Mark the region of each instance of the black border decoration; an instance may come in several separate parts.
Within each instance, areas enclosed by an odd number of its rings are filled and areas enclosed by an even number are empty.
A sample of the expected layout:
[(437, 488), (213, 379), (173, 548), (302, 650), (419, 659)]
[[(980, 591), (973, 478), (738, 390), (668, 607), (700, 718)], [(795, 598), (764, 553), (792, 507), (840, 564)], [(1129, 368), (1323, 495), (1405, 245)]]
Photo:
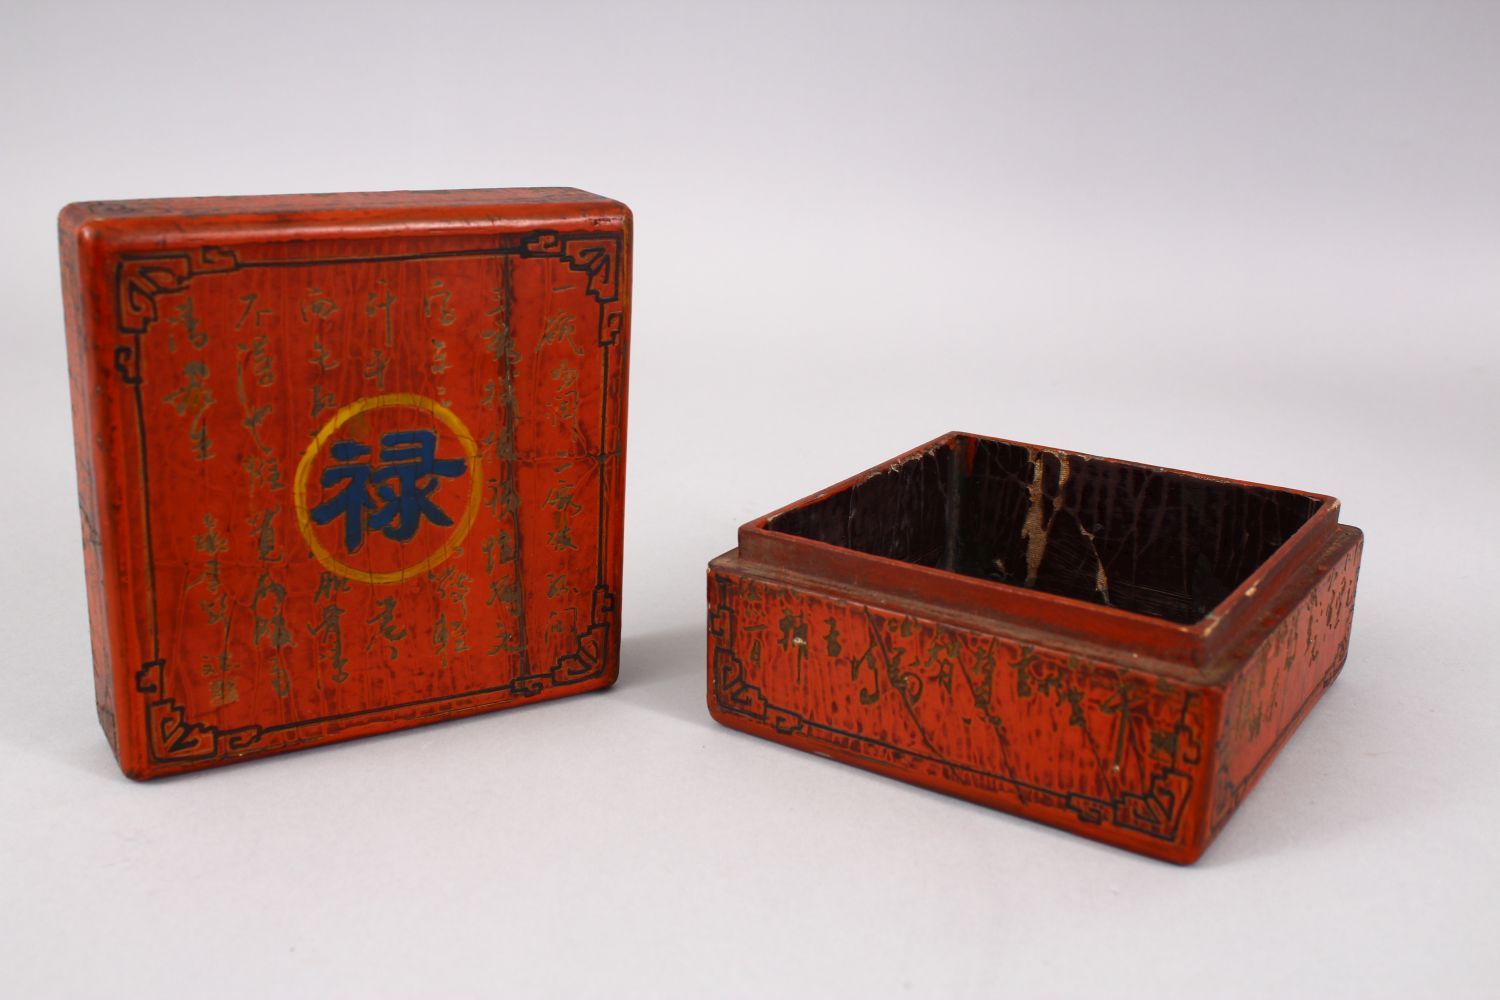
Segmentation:
[[(1084, 823), (1107, 824), (1171, 844), (1176, 841), (1196, 784), (1194, 772), (1201, 764), (1205, 750), (1188, 717), (1203, 693), (1181, 684), (1181, 713), (1171, 735), (1172, 763), (1153, 770), (1149, 785), (1142, 794), (1126, 793), (1107, 799), (1020, 781), (1012, 775), (990, 771), (809, 719), (769, 701), (747, 676), (745, 666), (734, 650), (738, 624), (740, 574), (760, 585), (787, 588), (791, 594), (864, 609), (869, 614), (891, 615), (888, 610), (789, 584), (764, 581), (743, 566), (733, 572), (713, 571), (708, 627), (710, 641), (711, 695), (720, 710), (773, 730), (778, 737), (798, 736), (825, 744), (834, 752), (887, 768), (907, 759), (935, 766), (980, 792), (1006, 792), (1024, 806), (1041, 805), (1070, 812)], [(951, 626), (957, 631), (974, 632), (969, 628)], [(1119, 671), (1115, 665), (1098, 664)]]
[[(620, 430), (625, 391), (610, 394), (609, 379), (624, 320), (621, 278), (624, 233), (618, 232), (565, 232), (541, 229), (500, 237), (497, 247), (384, 255), (242, 261), (234, 250), (209, 246), (165, 253), (121, 255), (115, 266), (116, 328), (124, 342), (114, 347), (114, 371), (132, 391), (140, 461), (143, 542), (146, 558), (150, 655), (135, 672), (135, 690), (142, 694), (148, 758), (155, 764), (192, 764), (281, 747), (264, 747), (267, 738), (313, 726), (335, 726), (307, 739), (324, 739), (342, 728), (412, 709), (481, 699), (461, 709), (479, 711), (535, 697), (548, 689), (580, 684), (600, 676), (607, 667), (618, 599), (608, 585), (606, 560), (611, 520), (621, 512), (610, 509), (605, 471), (609, 459), (621, 459)], [(157, 296), (184, 291), (194, 279), (251, 269), (396, 262), (463, 257), (507, 257), (557, 260), (586, 277), (586, 293), (598, 304), (597, 341), (600, 350), (601, 378), (598, 453), (590, 456), (599, 467), (596, 581), (591, 595), (589, 620), (575, 635), (576, 644), (545, 671), (523, 673), (507, 684), (268, 726), (255, 725), (226, 730), (189, 718), (186, 707), (166, 690), (166, 664), (161, 654), (151, 507), (150, 473), (144, 412), (141, 339), (158, 319)]]

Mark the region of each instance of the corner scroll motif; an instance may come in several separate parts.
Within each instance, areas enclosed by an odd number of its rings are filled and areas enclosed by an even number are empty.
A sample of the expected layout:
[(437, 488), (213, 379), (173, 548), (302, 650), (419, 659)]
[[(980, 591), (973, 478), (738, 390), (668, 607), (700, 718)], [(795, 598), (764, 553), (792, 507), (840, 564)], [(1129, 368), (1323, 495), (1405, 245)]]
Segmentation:
[(139, 691), (149, 696), (145, 702), (145, 716), (149, 752), (154, 760), (169, 762), (188, 762), (211, 759), (250, 748), (260, 741), (263, 734), (260, 727), (253, 726), (227, 731), (188, 720), (185, 706), (164, 696), (161, 677), (166, 661), (157, 659), (145, 662), (137, 673), (136, 686)]
[(620, 237), (612, 234), (562, 234), (549, 230), (541, 230), (531, 235), (522, 246), (521, 257), (551, 257), (560, 260), (571, 269), (587, 275), (586, 291), (601, 305), (599, 334), (601, 347), (614, 344), (623, 324), (623, 310), (619, 300), (619, 271)]
[(1160, 739), (1164, 749), (1170, 749), (1172, 758), (1168, 766), (1160, 768), (1153, 773), (1148, 787), (1141, 795), (1125, 794), (1117, 809), (1115, 825), (1169, 841), (1176, 840), (1194, 785), (1194, 771), (1203, 762), (1203, 746), (1196, 732), (1188, 721), (1191, 701), (1197, 696), (1185, 692), (1180, 720), (1170, 735)]
[(576, 651), (561, 656), (550, 674), (552, 683), (556, 685), (575, 683), (598, 676), (605, 669), (608, 640), (616, 599), (605, 585), (601, 584), (595, 587), (589, 625), (577, 635)]
[[(769, 706), (760, 689), (747, 681), (743, 663), (733, 650), (736, 627), (736, 612), (731, 602), (734, 588), (733, 582), (723, 576), (716, 576), (712, 579), (718, 590), (718, 601), (709, 613), (708, 632), (713, 639), (712, 654), (712, 666), (713, 692), (718, 702), (725, 710), (762, 720), (766, 719)], [(783, 715), (792, 715), (783, 710), (775, 709)]]
[(160, 295), (183, 291), (191, 279), (199, 274), (233, 271), (239, 267), (239, 260), (232, 251), (207, 246), (188, 251), (151, 255), (122, 257), (116, 268), (116, 303), (120, 333), (142, 334), (159, 318), (155, 299)]

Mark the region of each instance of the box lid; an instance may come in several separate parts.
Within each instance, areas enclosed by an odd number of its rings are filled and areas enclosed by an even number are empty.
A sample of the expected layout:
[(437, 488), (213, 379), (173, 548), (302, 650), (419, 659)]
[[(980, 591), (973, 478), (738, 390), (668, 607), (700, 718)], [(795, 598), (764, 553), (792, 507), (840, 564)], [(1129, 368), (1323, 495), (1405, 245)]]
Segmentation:
[(91, 621), (102, 718), (128, 774), (145, 776), (544, 698), (611, 682), (616, 664), (628, 324), (630, 213), (622, 204), (569, 188), (100, 202), (71, 205), (60, 216)]

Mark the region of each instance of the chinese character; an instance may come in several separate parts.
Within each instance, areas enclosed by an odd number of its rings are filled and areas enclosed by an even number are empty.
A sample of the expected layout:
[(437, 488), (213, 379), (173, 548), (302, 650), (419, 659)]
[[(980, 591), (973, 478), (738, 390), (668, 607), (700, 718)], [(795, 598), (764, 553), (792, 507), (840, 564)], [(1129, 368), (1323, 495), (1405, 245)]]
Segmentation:
[(828, 631), (824, 637), (828, 655), (835, 657), (841, 655), (842, 647), (840, 640), (841, 636), (837, 627), (837, 619), (830, 617), (824, 620), (828, 627)]
[(398, 654), (397, 642), (408, 635), (407, 628), (395, 625), (395, 614), (396, 598), (386, 597), (376, 602), (378, 609), (375, 614), (366, 620), (366, 625), (377, 625), (377, 635), (372, 635), (366, 647), (367, 651), (372, 650), (378, 638), (382, 638), (386, 641), (388, 658), (397, 660)]
[(544, 505), (559, 513), (577, 513), (583, 509), (574, 501), (574, 485), (565, 481), (561, 481), (553, 485), (548, 495), (543, 502)]
[(544, 325), (544, 329), (536, 350), (540, 353), (542, 348), (550, 344), (565, 344), (576, 356), (583, 356), (585, 352), (579, 347), (574, 338), (576, 328), (574, 316), (562, 313), (546, 318)]
[(563, 522), (558, 524), (554, 530), (548, 533), (548, 545), (552, 548), (559, 551), (566, 550), (576, 550), (577, 547), (572, 538), (570, 525)]
[(214, 404), (215, 399), (207, 381), (209, 374), (208, 366), (202, 361), (188, 361), (183, 368), (184, 385), (165, 397), (162, 401), (171, 403), (178, 414), (185, 415), (191, 411), (194, 418), (188, 430), (193, 454), (201, 461), (214, 457), (206, 423), (206, 410)]
[[(367, 295), (365, 310), (366, 316), (373, 317), (380, 311), (384, 312), (385, 345), (390, 346), (393, 342), (393, 320), (391, 312), (391, 307), (397, 300), (388, 287), (384, 287), (385, 296), (382, 300), (375, 291), (370, 291)], [(376, 283), (382, 286), (386, 286), (386, 282), (382, 280)]]
[(431, 292), (424, 300), (424, 316), (432, 317), (435, 309), (440, 323), (445, 326), (452, 325), (456, 318), (456, 314), (449, 306), (453, 294), (444, 288), (444, 282), (440, 279), (434, 279), (431, 284)]
[(253, 326), (259, 327), (264, 316), (271, 314), (273, 310), (266, 308), (255, 308), (255, 304), (258, 299), (258, 293), (250, 293), (239, 298), (245, 305), (234, 327), (236, 331), (240, 330), (249, 318), (253, 318)]
[(311, 345), (313, 354), (309, 362), (321, 371), (328, 371), (338, 367), (339, 363), (319, 338), (315, 339)]
[(311, 389), (312, 397), (312, 415), (314, 419), (324, 410), (331, 409), (337, 404), (333, 393), (314, 384)]
[(362, 371), (363, 377), (368, 380), (372, 379), (376, 381), (379, 389), (383, 391), (385, 387), (386, 370), (389, 364), (389, 359), (377, 348), (373, 353), (370, 360), (364, 367)]
[(779, 622), (782, 635), (779, 643), (782, 649), (795, 648), (797, 656), (796, 669), (796, 680), (801, 683), (803, 663), (806, 657), (809, 640), (809, 626), (801, 613), (794, 616), (788, 608)]
[(195, 349), (203, 349), (208, 343), (208, 333), (201, 328), (198, 321), (192, 296), (188, 296), (183, 304), (178, 307), (175, 312), (176, 318), (175, 322), (185, 329), (189, 342)]
[(345, 613), (344, 609), (335, 604), (322, 605), (322, 617), (318, 624), (309, 626), (309, 632), (328, 647), (330, 664), (333, 669), (332, 678), (335, 683), (342, 683), (347, 680), (349, 675), (346, 669), (349, 661), (343, 654), (341, 618)]
[(321, 289), (310, 287), (307, 292), (306, 301), (301, 304), (299, 309), (302, 321), (306, 323), (311, 323), (314, 317), (320, 320), (327, 320), (338, 308), (331, 298)]
[[(466, 459), (440, 459), (435, 456), (436, 434), (429, 430), (391, 432), (382, 436), (378, 467), (359, 461), (368, 457), (372, 449), (355, 441), (341, 441), (331, 445), (330, 454), (339, 464), (326, 469), (319, 480), (325, 489), (347, 481), (345, 489), (310, 511), (311, 521), (322, 526), (344, 516), (344, 539), (347, 552), (355, 552), (362, 546), (365, 531), (380, 532), (393, 541), (404, 542), (414, 537), (424, 518), (440, 526), (452, 526), (453, 520), (430, 499), (438, 484), (438, 477), (453, 478), (466, 472)], [(370, 488), (374, 484), (377, 500), (371, 497)]]

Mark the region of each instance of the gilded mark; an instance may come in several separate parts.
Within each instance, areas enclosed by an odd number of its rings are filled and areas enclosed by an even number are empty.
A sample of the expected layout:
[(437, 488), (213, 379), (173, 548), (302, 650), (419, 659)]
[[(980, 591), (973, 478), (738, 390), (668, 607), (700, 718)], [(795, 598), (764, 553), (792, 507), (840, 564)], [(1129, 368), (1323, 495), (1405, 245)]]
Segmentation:
[(204, 657), (201, 669), (203, 676), (209, 680), (209, 688), (210, 702), (215, 708), (236, 702), (239, 698), (237, 682), (233, 675), (240, 667), (230, 656), (227, 643), (227, 630), (226, 628), (225, 645), (217, 657)]
[(858, 690), (858, 698), (861, 704), (867, 706), (875, 704), (880, 698), (880, 676), (875, 655), (875, 646), (874, 641), (861, 656), (851, 661), (850, 681), (858, 681), (862, 670), (867, 667), (870, 677), (868, 686), (861, 686)]
[(266, 337), (258, 337), (252, 343), (238, 345), (236, 357), (236, 389), (242, 412), (242, 424), (249, 432), (254, 449), (246, 454), (242, 464), (249, 479), (252, 497), (257, 486), (272, 491), (285, 486), (280, 477), (279, 462), (275, 453), (260, 436), (260, 426), (273, 411), (273, 405), (253, 406), (246, 377), (248, 372), (257, 386), (266, 387), (276, 382)]
[(1034, 649), (1030, 646), (1022, 646), (1018, 649), (1020, 654), (1016, 662), (1008, 664), (1009, 668), (1015, 671), (1017, 696), (1025, 698), (1032, 696), (1033, 690), (1031, 684), (1030, 667), (1038, 661)]
[(1113, 745), (1110, 774), (1118, 778), (1122, 775), (1127, 759), (1134, 760), (1134, 784), (1139, 785), (1150, 768), (1150, 743), (1151, 719), (1148, 713), (1148, 700), (1131, 678), (1120, 677), (1115, 680), (1114, 691), (1096, 708), (1101, 715), (1113, 716)]
[(296, 645), (283, 613), (287, 595), (286, 588), (272, 577), (269, 571), (261, 571), (251, 603), (255, 616), (254, 641), (258, 644), (265, 640), (275, 650)]
[(254, 641), (257, 645), (264, 641), (269, 644), (272, 651), (269, 662), (269, 675), (273, 691), (282, 699), (291, 695), (291, 677), (279, 657), (280, 650), (296, 644), (284, 615), (287, 596), (286, 587), (275, 580), (269, 570), (262, 570), (249, 606), (255, 618)]
[(246, 522), (255, 540), (258, 559), (263, 562), (279, 562), (281, 557), (276, 551), (276, 534), (274, 526), (274, 518), (281, 512), (281, 507), (277, 505), (267, 509), (254, 512), (248, 516)]
[(176, 325), (182, 327), (191, 346), (196, 349), (201, 350), (206, 347), (209, 339), (207, 331), (202, 328), (196, 313), (194, 299), (190, 294), (174, 311), (172, 322)]
[(962, 646), (958, 637), (955, 633), (943, 631), (930, 646), (923, 665), (933, 672), (931, 679), (951, 695), (953, 680), (953, 669), (955, 661), (962, 665)]
[(827, 655), (834, 657), (839, 656), (842, 651), (842, 647), (836, 619), (831, 616), (823, 620), (828, 629), (824, 636)]
[(330, 668), (333, 681), (340, 684), (347, 680), (349, 675), (346, 669), (348, 661), (343, 654), (341, 619), (345, 612), (336, 602), (321, 606), (321, 617), (317, 623), (309, 626), (309, 631), (316, 642), (324, 647)]
[(311, 388), (312, 401), (311, 416), (315, 420), (323, 411), (336, 408), (336, 400), (333, 393), (314, 384)]
[(870, 629), (873, 649), (877, 651), (883, 664), (885, 673), (893, 688), (901, 694), (900, 702), (926, 749), (936, 757), (940, 756), (915, 711), (915, 706), (922, 696), (921, 680), (914, 674), (902, 671), (901, 664), (906, 649), (888, 650), (875, 618), (869, 609), (865, 607), (865, 616)]
[(389, 360), (381, 350), (375, 349), (372, 353), (369, 361), (363, 367), (361, 371), (363, 379), (375, 381), (377, 389), (384, 392), (386, 376), (389, 365)]
[(234, 327), (237, 332), (249, 321), (253, 327), (259, 327), (264, 317), (272, 314), (273, 310), (263, 307), (257, 308), (258, 293), (248, 293), (238, 298), (244, 305)]
[(575, 597), (580, 593), (577, 587), (573, 586), (564, 572), (547, 573), (548, 586), (545, 594), (549, 599), (561, 596), (568, 597)]
[(547, 545), (557, 551), (578, 549), (571, 535), (571, 517), (583, 509), (574, 499), (575, 484), (560, 480), (553, 486), (542, 505), (552, 511), (553, 529), (548, 533)]
[[(972, 669), (965, 664), (961, 654), (957, 657), (959, 669), (969, 686), (973, 699), (976, 713), (991, 729), (995, 736), (1000, 755), (1002, 774), (1006, 777), (1014, 777), (1015, 769), (1011, 759), (1011, 749), (1006, 725), (1000, 715), (995, 711), (993, 703), (993, 674), (998, 661), (995, 652), (996, 641), (992, 639), (974, 658)], [(1030, 802), (1026, 790), (1018, 785), (1016, 790), (1018, 799), (1024, 804)]]
[[(438, 653), (444, 668), (448, 666), (450, 654), (460, 654), (468, 651), (467, 638), (468, 597), (471, 581), (470, 577), (452, 565), (428, 572), (439, 604), (439, 611), (432, 637), (434, 648)], [(450, 611), (456, 612), (453, 617), (448, 616)]]
[(206, 412), (216, 401), (208, 382), (209, 370), (207, 364), (199, 360), (186, 362), (182, 370), (183, 384), (163, 398), (163, 402), (170, 403), (179, 415), (191, 415), (189, 437), (194, 457), (201, 461), (206, 461), (214, 456), (206, 424)]
[(326, 600), (330, 602), (321, 606), (321, 619), (308, 628), (316, 643), (322, 646), (334, 683), (342, 685), (348, 678), (348, 660), (344, 655), (341, 619), (346, 611), (337, 603), (339, 595), (349, 591), (350, 582), (346, 579), (325, 571), (321, 574), (317, 592), (314, 598), (314, 602)]
[(282, 662), (274, 657), (270, 662), (269, 671), (273, 692), (279, 697), (285, 699), (291, 695), (291, 675)]
[(228, 592), (222, 586), (220, 561), (219, 556), (230, 548), (228, 540), (218, 532), (218, 524), (213, 514), (206, 514), (203, 519), (204, 533), (193, 537), (196, 550), (207, 557), (200, 575), (185, 588), (190, 589), (202, 585), (210, 595), (199, 603), (208, 625), (227, 621), (230, 613)]
[(216, 707), (236, 702), (239, 697), (237, 682), (233, 675), (241, 666), (231, 658), (229, 640), (232, 623), (233, 611), (231, 606), (223, 618), (224, 628), (218, 657), (203, 656), (201, 666), (201, 673), (209, 682), (209, 691), (211, 704)]
[(580, 439), (580, 433), (577, 425), (581, 403), (581, 395), (578, 387), (579, 379), (578, 369), (565, 363), (559, 363), (550, 374), (551, 379), (558, 385), (553, 400), (548, 408), (549, 421), (556, 426), (569, 430), (575, 439)]
[(559, 313), (547, 318), (544, 324), (544, 328), (536, 349), (538, 354), (549, 344), (561, 344), (566, 346), (576, 355), (582, 357), (585, 352), (575, 341), (576, 321), (573, 315), (566, 313)]
[(442, 279), (432, 279), (428, 295), (424, 298), (423, 307), (425, 317), (430, 318), (436, 317), (439, 323), (444, 326), (451, 326), (456, 321), (456, 313), (451, 307), (452, 292), (446, 289)]
[(314, 319), (327, 321), (331, 315), (338, 311), (338, 306), (324, 291), (315, 287), (309, 287), (305, 298), (299, 308), (300, 317), (304, 323), (312, 323)]
[(238, 350), (248, 356), (249, 366), (255, 382), (258, 386), (267, 387), (274, 384), (276, 380), (273, 355), (271, 354), (269, 340), (264, 334), (255, 338), (247, 345), (239, 345)]
[(380, 291), (371, 290), (367, 294), (365, 308), (365, 316), (373, 318), (383, 313), (384, 344), (388, 347), (393, 345), (394, 339), (392, 306), (398, 301), (383, 278), (375, 282)]
[(390, 596), (377, 600), (375, 613), (366, 620), (366, 624), (375, 626), (375, 631), (367, 645), (367, 651), (372, 650), (379, 639), (384, 641), (387, 658), (395, 661), (399, 655), (397, 643), (408, 635), (408, 630), (403, 626), (396, 625), (396, 599)]
[(338, 368), (340, 363), (332, 354), (320, 339), (315, 339), (311, 345), (311, 356), (308, 363), (315, 367), (321, 372), (326, 372)]
[(782, 634), (778, 644), (783, 650), (796, 649), (796, 681), (801, 684), (803, 677), (803, 669), (807, 654), (809, 635), (809, 627), (803, 614), (799, 611), (795, 616), (788, 608), (778, 624)]

